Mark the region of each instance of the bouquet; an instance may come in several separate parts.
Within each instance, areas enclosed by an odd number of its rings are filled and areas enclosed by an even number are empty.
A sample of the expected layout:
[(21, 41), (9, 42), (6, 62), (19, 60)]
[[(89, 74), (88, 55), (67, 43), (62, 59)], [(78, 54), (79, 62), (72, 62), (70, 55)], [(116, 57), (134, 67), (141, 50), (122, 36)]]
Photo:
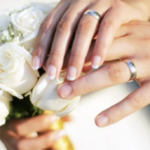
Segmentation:
[[(56, 90), (57, 85), (64, 82), (65, 72), (62, 72), (58, 78), (51, 81), (43, 70), (35, 71), (31, 64), (32, 60), (32, 54), (36, 40), (39, 29), (42, 22), (46, 16), (54, 7), (56, 3), (45, 4), (41, 3), (31, 3), (31, 4), (17, 9), (4, 12), (0, 15), (0, 108), (1, 112), (0, 117), (0, 125), (4, 124), (5, 122), (13, 119), (20, 118), (30, 117), (38, 115), (45, 113), (54, 113), (59, 116), (63, 116), (67, 114), (73, 110), (77, 104), (81, 97), (77, 97), (71, 100), (64, 100), (59, 97)], [(63, 123), (60, 118), (59, 123), (51, 128), (56, 129), (63, 128)], [(69, 150), (74, 149), (70, 147)], [(61, 125), (58, 127), (58, 124)]]

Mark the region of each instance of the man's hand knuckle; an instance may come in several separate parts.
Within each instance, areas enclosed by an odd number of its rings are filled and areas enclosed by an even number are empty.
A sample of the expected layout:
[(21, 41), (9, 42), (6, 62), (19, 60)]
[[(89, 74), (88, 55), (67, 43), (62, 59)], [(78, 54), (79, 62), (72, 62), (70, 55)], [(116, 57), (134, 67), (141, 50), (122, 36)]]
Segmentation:
[(129, 97), (129, 102), (132, 107), (136, 110), (137, 110), (143, 107), (145, 103), (144, 101), (147, 101), (148, 104), (149, 100), (149, 97), (145, 94), (141, 94), (143, 95), (137, 96)]
[(142, 104), (141, 99), (140, 97), (134, 97), (134, 98), (130, 100), (130, 103), (132, 107), (136, 109), (140, 108), (141, 104)]
[(111, 81), (114, 81), (112, 82), (118, 81), (119, 82), (122, 78), (122, 67), (121, 69), (120, 65), (115, 64), (113, 65), (108, 66), (108, 75)]

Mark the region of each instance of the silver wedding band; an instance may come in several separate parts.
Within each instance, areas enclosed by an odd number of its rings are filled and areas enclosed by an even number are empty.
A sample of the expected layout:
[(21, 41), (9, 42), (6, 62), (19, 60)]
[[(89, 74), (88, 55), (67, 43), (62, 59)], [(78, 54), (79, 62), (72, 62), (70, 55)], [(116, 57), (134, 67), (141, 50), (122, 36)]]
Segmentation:
[(90, 15), (94, 17), (98, 20), (102, 19), (101, 18), (101, 16), (97, 11), (93, 10), (88, 10), (83, 14), (86, 15)]
[(124, 61), (127, 65), (130, 71), (131, 75), (129, 82), (130, 82), (136, 79), (137, 73), (136, 68), (133, 62), (129, 60), (125, 60), (127, 61)]

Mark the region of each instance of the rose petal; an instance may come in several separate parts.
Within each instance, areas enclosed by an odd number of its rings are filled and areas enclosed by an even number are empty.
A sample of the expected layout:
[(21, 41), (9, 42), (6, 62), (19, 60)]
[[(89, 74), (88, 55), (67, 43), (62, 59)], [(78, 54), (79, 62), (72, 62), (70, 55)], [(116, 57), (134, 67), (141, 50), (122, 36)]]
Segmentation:
[(2, 90), (7, 92), (14, 96), (20, 98), (18, 99), (23, 99), (23, 96), (18, 93), (14, 90), (10, 88), (5, 85), (0, 83), (0, 89), (2, 89)]

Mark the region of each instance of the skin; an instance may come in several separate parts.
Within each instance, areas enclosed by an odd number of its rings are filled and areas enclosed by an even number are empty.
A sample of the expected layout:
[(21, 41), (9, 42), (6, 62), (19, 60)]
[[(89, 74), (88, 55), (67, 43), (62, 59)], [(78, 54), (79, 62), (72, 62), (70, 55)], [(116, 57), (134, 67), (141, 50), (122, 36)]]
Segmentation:
[[(130, 71), (127, 65), (123, 60), (131, 60), (134, 64), (136, 68), (137, 73), (136, 80), (139, 83), (140, 87), (121, 101), (113, 106), (102, 112), (96, 117), (95, 121), (96, 125), (100, 127), (104, 127), (110, 125), (119, 121), (129, 115), (144, 107), (150, 103), (150, 71), (149, 67), (150, 63), (150, 22), (145, 22), (135, 21), (122, 26), (119, 30), (120, 34), (122, 31), (123, 35), (115, 39), (110, 47), (106, 56), (106, 61), (111, 61), (118, 60), (99, 69), (93, 72), (89, 73), (82, 77), (72, 82), (66, 82), (58, 86), (58, 92), (60, 97), (66, 99), (70, 99), (77, 96), (89, 93), (90, 92), (102, 89), (119, 84), (121, 84), (129, 81), (131, 76)], [(84, 69), (87, 70), (89, 69)]]
[[(56, 7), (45, 19), (41, 25), (36, 46), (33, 55), (33, 68), (38, 69), (45, 65), (45, 69), (51, 80), (58, 76), (62, 68), (65, 56), (68, 51), (71, 42), (72, 42), (70, 55), (67, 70), (67, 80), (74, 80), (79, 77), (84, 64), (85, 59), (92, 41), (95, 34), (97, 34), (97, 38), (93, 48), (91, 59), (92, 65), (94, 68), (98, 68), (104, 61), (108, 50), (114, 38), (114, 36), (118, 28), (123, 24), (125, 24), (133, 20), (149, 20), (149, 11), (148, 6), (150, 6), (150, 0), (123, 0), (125, 1), (117, 0), (61, 0)], [(103, 18), (100, 24), (98, 20), (94, 17), (89, 15), (83, 15), (86, 10), (90, 10), (92, 9), (97, 11)]]
[[(58, 140), (63, 136), (65, 136), (62, 134), (62, 130), (55, 131), (51, 131), (49, 130), (49, 126), (57, 120), (58, 120), (58, 117), (51, 115), (40, 115), (42, 116), (32, 117), (34, 118), (24, 119), (14, 120), (5, 125), (0, 128), (1, 134), (0, 133), (0, 138), (5, 145), (8, 150), (36, 150), (40, 149), (42, 150), (47, 149), (52, 147), (54, 143)], [(36, 133), (34, 132), (38, 133), (38, 136), (31, 137), (31, 133)]]

